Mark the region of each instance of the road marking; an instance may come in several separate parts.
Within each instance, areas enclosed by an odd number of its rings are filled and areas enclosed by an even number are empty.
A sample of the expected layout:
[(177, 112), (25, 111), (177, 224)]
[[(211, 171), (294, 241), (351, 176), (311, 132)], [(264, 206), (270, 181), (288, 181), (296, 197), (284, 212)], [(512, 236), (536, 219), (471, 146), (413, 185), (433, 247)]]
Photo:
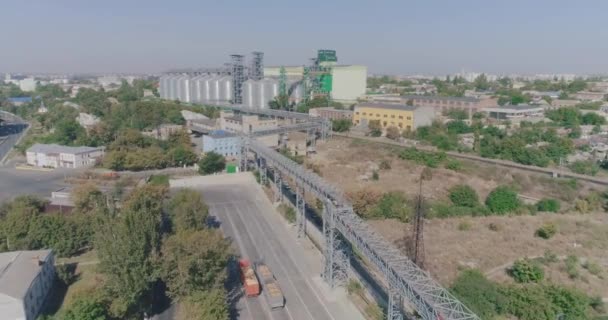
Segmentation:
[[(235, 236), (237, 243), (238, 248), (239, 246), (239, 251), (244, 252), (244, 248), (242, 242), (242, 241), (239, 236), (238, 232), (235, 232)], [(244, 296), (245, 297), (241, 300), (244, 300), (245, 304), (245, 306), (249, 314), (249, 318), (253, 320), (253, 315), (246, 297)], [(217, 206), (211, 205), (210, 207), (210, 211), (214, 212), (215, 216), (219, 217)], [(232, 225), (233, 230), (237, 231), (236, 230), (231, 220), (228, 224)], [(222, 225), (220, 222), (220, 229), (224, 232), (224, 236), (226, 234), (222, 227)], [(229, 221), (230, 220), (229, 216), (226, 212), (225, 214)]]
[[(273, 319), (276, 318), (272, 314), (272, 310), (269, 309), (267, 301), (265, 297), (259, 297), (266, 302), (261, 304), (262, 309)], [(228, 213), (225, 213), (229, 221), (236, 233), (240, 233), (234, 224), (232, 219)], [(237, 204), (241, 204), (240, 200), (239, 202), (233, 202), (224, 206), (229, 206), (234, 207), (234, 209), (238, 211), (238, 207)], [(286, 304), (284, 308), (287, 314), (290, 319), (294, 320)], [(246, 220), (243, 220), (239, 214), (240, 221), (241, 219), (243, 223), (245, 230), (249, 235), (246, 225)], [(257, 246), (255, 246), (255, 240), (250, 236), (255, 251), (261, 256), (257, 250)], [(242, 251), (245, 252), (244, 245)]]
[[(293, 262), (300, 274), (304, 275), (304, 279), (304, 280), (311, 289), (311, 290), (317, 298), (331, 319), (335, 319), (323, 301), (325, 301), (325, 300), (321, 298), (316, 290), (313, 288), (317, 287), (312, 285), (311, 284), (308, 280), (308, 277), (305, 276), (306, 275), (302, 270), (299, 265), (295, 260), (289, 250), (286, 250), (290, 260)], [(259, 200), (253, 203), (258, 208), (260, 212), (264, 212), (264, 210), (262, 210), (258, 204)], [(267, 222), (268, 224), (268, 219), (264, 218)], [(301, 245), (299, 242), (297, 245)]]
[[(258, 219), (252, 219), (257, 227), (258, 231), (260, 231), (262, 236), (261, 237), (263, 242), (265, 242), (268, 248), (271, 253), (275, 258), (280, 267), (285, 273), (287, 277), (288, 282), (294, 287), (296, 295), (305, 307), (306, 312), (307, 312), (311, 319), (315, 320), (308, 307), (306, 303), (300, 294), (297, 288), (299, 288), (293, 282), (289, 276), (289, 273), (286, 268), (278, 257), (278, 256), (274, 249), (271, 248), (270, 241), (266, 238), (266, 234), (259, 224)], [(241, 211), (237, 206), (236, 209), (243, 220), (243, 215)]]

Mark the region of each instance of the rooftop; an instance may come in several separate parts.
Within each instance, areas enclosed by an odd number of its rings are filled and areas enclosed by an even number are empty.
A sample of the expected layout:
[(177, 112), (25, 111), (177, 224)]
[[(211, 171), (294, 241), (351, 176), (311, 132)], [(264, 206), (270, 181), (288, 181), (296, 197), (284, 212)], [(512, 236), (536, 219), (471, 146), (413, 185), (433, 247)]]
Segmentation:
[(439, 96), (431, 95), (433, 96), (417, 95), (408, 95), (410, 96), (405, 96), (404, 99), (408, 100), (412, 99), (431, 100), (438, 100), (459, 101), (474, 102), (478, 102), (481, 100), (473, 97), (459, 97), (443, 96)]
[(9, 97), (7, 100), (12, 103), (25, 103), (30, 102), (32, 101), (32, 97)]
[(0, 293), (13, 298), (20, 300), (24, 298), (32, 282), (38, 275), (42, 267), (39, 261), (44, 262), (51, 253), (51, 250), (38, 250), (34, 251), (17, 251), (0, 253)]
[(500, 107), (496, 107), (484, 108), (484, 110), (492, 111), (494, 112), (498, 111), (509, 112), (522, 111), (539, 109), (540, 110), (544, 110), (543, 106), (538, 105), (534, 105), (520, 104), (518, 105), (508, 105)]
[(358, 107), (372, 108), (385, 109), (399, 110), (408, 111), (412, 111), (417, 109), (417, 107), (405, 105), (406, 104), (398, 104), (382, 103), (378, 103), (372, 102), (374, 103), (360, 103), (356, 105), (356, 109)]
[(236, 137), (236, 135), (232, 133), (228, 132), (224, 130), (212, 130), (214, 131), (210, 131), (208, 135), (213, 138), (223, 138)]
[(90, 152), (98, 150), (103, 149), (103, 147), (95, 147), (77, 146), (79, 147), (64, 146), (56, 144), (39, 144), (37, 143), (30, 147), (26, 152), (47, 153), (45, 154), (52, 153), (79, 154), (82, 153)]

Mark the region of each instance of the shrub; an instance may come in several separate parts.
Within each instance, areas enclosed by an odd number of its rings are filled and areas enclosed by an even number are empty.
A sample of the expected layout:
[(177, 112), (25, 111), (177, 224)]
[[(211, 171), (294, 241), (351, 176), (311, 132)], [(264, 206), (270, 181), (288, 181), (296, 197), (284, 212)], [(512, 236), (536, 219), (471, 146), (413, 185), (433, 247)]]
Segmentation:
[(544, 279), (544, 272), (541, 266), (537, 263), (526, 258), (517, 260), (509, 270), (509, 273), (513, 278), (516, 282), (523, 283), (528, 283), (532, 282), (537, 283)]
[(566, 259), (565, 261), (566, 271), (569, 276), (571, 279), (575, 279), (579, 277), (580, 276), (578, 268), (579, 262), (577, 256), (573, 255), (569, 255)]
[(590, 273), (600, 278), (603, 278), (602, 273), (602, 267), (598, 264), (590, 260), (588, 260), (582, 265), (584, 269), (585, 269)]
[(479, 199), (477, 194), (475, 190), (471, 187), (467, 185), (457, 185), (449, 189), (449, 197), (453, 204), (457, 206), (472, 207), (476, 207), (479, 203)]
[(549, 212), (558, 212), (560, 209), (560, 205), (559, 200), (546, 198), (541, 200), (537, 202), (536, 207), (538, 211)]
[(380, 169), (383, 170), (390, 170), (391, 168), (391, 164), (390, 160), (383, 159), (380, 163), (379, 166)]
[(586, 199), (576, 199), (575, 202), (575, 210), (579, 212), (580, 213), (586, 213), (590, 211), (589, 204)]
[(460, 171), (462, 168), (462, 162), (452, 159), (446, 162), (445, 167), (447, 169), (455, 171)]
[(515, 191), (510, 188), (506, 186), (499, 186), (490, 193), (486, 199), (486, 204), (491, 212), (501, 215), (515, 210), (520, 206), (520, 202)]
[(398, 128), (394, 126), (390, 126), (392, 127), (388, 127), (386, 131), (386, 137), (392, 140), (396, 140), (400, 138), (400, 136), (401, 136)]
[(370, 212), (372, 217), (379, 218), (393, 218), (398, 219), (403, 222), (408, 222), (410, 218), (411, 213), (411, 209), (408, 205), (408, 201), (403, 193), (399, 192), (389, 192), (382, 195), (382, 196), (374, 208)]
[(502, 230), (502, 228), (499, 224), (495, 223), (490, 223), (488, 226), (489, 230), (497, 232), (498, 231)]
[(372, 180), (376, 181), (379, 180), (379, 175), (378, 171), (373, 171), (372, 176)]
[(554, 252), (550, 250), (546, 250), (543, 255), (542, 260), (543, 263), (546, 264), (554, 263), (558, 261), (558, 257), (557, 256)]
[(536, 231), (536, 236), (540, 237), (544, 239), (549, 239), (554, 236), (557, 232), (557, 227), (553, 224), (551, 223), (547, 223), (542, 226), (538, 229)]
[(348, 294), (353, 295), (358, 295), (362, 293), (363, 289), (361, 285), (357, 280), (351, 279), (348, 282), (347, 286), (347, 290)]
[(464, 222), (460, 222), (458, 226), (458, 230), (462, 231), (466, 231), (470, 230), (472, 226), (471, 226), (470, 222), (466, 221), (462, 221)]
[(599, 167), (597, 163), (593, 161), (575, 161), (569, 165), (569, 168), (574, 172), (580, 174), (590, 175), (594, 176), (598, 173), (599, 169)]
[(458, 298), (482, 319), (493, 319), (500, 311), (500, 306), (506, 304), (507, 300), (500, 290), (499, 285), (489, 280), (478, 270), (464, 270), (454, 282), (451, 288), (452, 293)]

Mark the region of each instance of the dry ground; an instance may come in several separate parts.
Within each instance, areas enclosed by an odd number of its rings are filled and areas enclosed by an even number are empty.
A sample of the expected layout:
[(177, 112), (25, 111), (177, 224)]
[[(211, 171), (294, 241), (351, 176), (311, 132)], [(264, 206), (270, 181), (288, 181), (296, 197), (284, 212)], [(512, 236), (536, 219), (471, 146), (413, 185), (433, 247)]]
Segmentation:
[[(501, 281), (510, 281), (504, 271), (515, 259), (542, 256), (548, 250), (560, 256), (575, 255), (582, 259), (590, 259), (602, 265), (604, 279), (590, 274), (580, 266), (581, 277), (575, 280), (569, 279), (564, 270), (563, 260), (546, 266), (547, 277), (565, 284), (576, 286), (591, 294), (598, 294), (608, 298), (608, 217), (607, 213), (580, 214), (571, 212), (569, 208), (577, 197), (584, 197), (592, 191), (600, 191), (599, 187), (580, 183), (574, 188), (568, 182), (514, 169), (506, 169), (494, 166), (463, 162), (463, 169), (458, 172), (442, 168), (433, 169), (432, 179), (423, 183), (423, 195), (427, 201), (447, 201), (448, 189), (457, 184), (467, 184), (476, 189), (482, 201), (494, 187), (507, 184), (515, 186), (521, 195), (536, 198), (550, 197), (560, 199), (567, 214), (541, 214), (533, 216), (487, 217), (471, 217), (428, 220), (425, 225), (425, 241), (427, 265), (432, 275), (445, 285), (449, 285), (463, 268), (474, 267), (488, 273), (491, 278)], [(402, 191), (412, 198), (418, 191), (418, 179), (424, 167), (411, 162), (398, 159), (391, 148), (371, 143), (336, 137), (317, 147), (318, 153), (307, 160), (307, 164), (315, 166), (324, 178), (348, 192), (371, 188), (383, 191)], [(403, 249), (405, 241), (410, 236), (409, 225), (391, 220), (378, 220), (369, 222), (383, 236)], [(548, 241), (534, 236), (536, 229), (548, 222), (556, 223), (559, 233)], [(392, 169), (379, 171), (380, 181), (366, 180), (363, 176), (371, 177), (371, 173), (383, 159), (390, 161)], [(498, 231), (492, 231), (487, 227), (491, 223), (498, 225)]]

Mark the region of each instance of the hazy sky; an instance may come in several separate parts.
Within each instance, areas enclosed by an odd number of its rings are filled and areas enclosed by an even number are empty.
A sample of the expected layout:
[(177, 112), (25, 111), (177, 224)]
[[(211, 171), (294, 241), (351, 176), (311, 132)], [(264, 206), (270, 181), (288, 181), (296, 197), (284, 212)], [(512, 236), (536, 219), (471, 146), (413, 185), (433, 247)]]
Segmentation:
[(555, 73), (608, 73), (608, 1), (602, 0), (442, 0), (396, 1), (322, 0), (295, 1), (237, 0), (20, 0), (16, 1), (0, 0), (0, 72), (156, 72), (178, 67), (218, 66), (227, 61), (231, 53), (248, 53), (254, 50), (264, 51), (267, 65), (306, 63), (319, 48), (336, 49), (340, 63), (368, 65), (370, 72), (396, 74), (417, 73), (438, 74), (459, 72), (462, 68), (482, 72)]

